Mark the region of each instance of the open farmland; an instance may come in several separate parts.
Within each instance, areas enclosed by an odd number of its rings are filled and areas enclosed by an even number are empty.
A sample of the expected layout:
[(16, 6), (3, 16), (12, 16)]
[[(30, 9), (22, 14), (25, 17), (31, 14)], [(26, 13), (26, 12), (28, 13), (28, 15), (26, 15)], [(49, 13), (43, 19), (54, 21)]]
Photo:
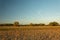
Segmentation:
[(17, 26), (9, 26), (11, 27), (6, 26), (2, 26), (1, 28), (0, 26), (0, 40), (60, 40), (60, 26), (19, 26), (21, 27)]

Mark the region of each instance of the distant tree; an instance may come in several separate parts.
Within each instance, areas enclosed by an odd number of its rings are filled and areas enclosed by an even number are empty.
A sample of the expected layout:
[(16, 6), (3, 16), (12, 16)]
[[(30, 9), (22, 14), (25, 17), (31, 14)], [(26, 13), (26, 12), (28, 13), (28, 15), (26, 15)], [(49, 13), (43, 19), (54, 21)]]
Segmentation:
[(8, 23), (6, 24), (0, 24), (0, 26), (13, 26), (13, 24)]
[(15, 21), (14, 24), (15, 26), (19, 26), (19, 22), (17, 21)]
[(45, 24), (43, 23), (38, 24), (41, 26), (45, 26)]
[(54, 26), (59, 26), (59, 23), (55, 22), (51, 22), (47, 25)]
[(45, 26), (45, 24), (41, 23), (40, 24), (36, 24), (30, 23), (30, 25), (35, 26)]
[(34, 23), (30, 23), (31, 27), (33, 24)]

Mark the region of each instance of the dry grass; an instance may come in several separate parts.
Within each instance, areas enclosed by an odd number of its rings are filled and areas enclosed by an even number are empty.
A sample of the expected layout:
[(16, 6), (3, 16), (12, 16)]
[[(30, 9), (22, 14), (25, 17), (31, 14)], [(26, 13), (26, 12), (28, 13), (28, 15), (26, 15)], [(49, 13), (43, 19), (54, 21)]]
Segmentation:
[(36, 26), (32, 27), (34, 26), (27, 27), (29, 26), (17, 27), (13, 27), (15, 26), (11, 27), (0, 27), (0, 40), (60, 40), (60, 27), (58, 26), (37, 26), (39, 27)]

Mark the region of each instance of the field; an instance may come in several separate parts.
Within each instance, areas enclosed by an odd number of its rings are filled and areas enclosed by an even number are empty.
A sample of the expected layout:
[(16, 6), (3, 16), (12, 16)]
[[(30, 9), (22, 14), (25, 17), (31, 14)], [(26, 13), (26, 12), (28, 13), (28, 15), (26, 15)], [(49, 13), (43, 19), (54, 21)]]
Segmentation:
[(17, 26), (9, 26), (11, 27), (6, 26), (2, 26), (1, 28), (0, 26), (0, 40), (60, 40), (60, 26), (19, 26), (21, 27)]

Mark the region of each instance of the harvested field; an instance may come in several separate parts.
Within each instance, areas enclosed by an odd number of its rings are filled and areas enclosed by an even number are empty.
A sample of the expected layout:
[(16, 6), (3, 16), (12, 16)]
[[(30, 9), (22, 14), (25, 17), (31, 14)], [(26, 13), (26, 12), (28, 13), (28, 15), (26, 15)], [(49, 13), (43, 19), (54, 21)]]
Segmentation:
[(31, 26), (26, 26), (20, 27), (16, 27), (12, 26), (14, 27), (10, 26), (12, 27), (0, 27), (0, 40), (60, 40), (60, 27), (58, 26), (33, 26), (35, 27)]

